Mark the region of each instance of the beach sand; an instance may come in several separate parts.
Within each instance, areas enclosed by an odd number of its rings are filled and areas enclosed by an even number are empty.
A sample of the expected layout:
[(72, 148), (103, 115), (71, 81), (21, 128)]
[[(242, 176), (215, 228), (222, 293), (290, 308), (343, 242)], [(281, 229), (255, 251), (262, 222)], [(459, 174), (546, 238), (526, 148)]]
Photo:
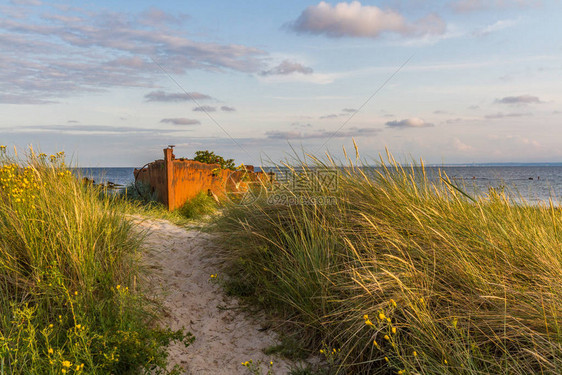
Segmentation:
[(174, 330), (184, 327), (196, 337), (194, 343), (187, 348), (182, 344), (172, 344), (169, 349), (170, 368), (177, 364), (183, 368), (185, 374), (247, 374), (251, 373), (240, 363), (252, 359), (254, 363), (261, 359), (263, 374), (267, 373), (267, 365), (273, 360), (274, 374), (286, 374), (291, 366), (291, 362), (279, 358), (265, 355), (262, 350), (278, 342), (276, 334), (270, 330), (260, 330), (266, 324), (262, 314), (250, 314), (241, 309), (236, 298), (226, 296), (220, 286), (212, 282), (210, 275), (218, 273), (220, 279), (221, 263), (216, 252), (217, 241), (212, 234), (202, 232), (195, 227), (186, 229), (176, 226), (168, 221), (134, 218), (137, 229), (147, 231), (143, 259), (150, 272), (145, 282), (157, 299), (162, 301), (165, 311), (161, 324)]

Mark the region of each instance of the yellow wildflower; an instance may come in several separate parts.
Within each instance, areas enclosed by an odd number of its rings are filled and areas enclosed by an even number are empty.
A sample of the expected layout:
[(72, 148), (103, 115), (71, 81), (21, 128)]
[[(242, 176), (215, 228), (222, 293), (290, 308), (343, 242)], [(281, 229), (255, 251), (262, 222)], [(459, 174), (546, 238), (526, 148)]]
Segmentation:
[(378, 314), (380, 320), (385, 320), (385, 314), (382, 312), (380, 312), (379, 315)]
[(384, 339), (388, 341), (389, 339), (390, 341), (390, 338), (387, 334), (386, 336), (385, 334)]
[(391, 331), (392, 331), (393, 334), (396, 334), (396, 330), (397, 332), (396, 327), (392, 327)]
[(71, 362), (69, 361), (63, 361), (62, 364), (63, 367), (71, 367)]

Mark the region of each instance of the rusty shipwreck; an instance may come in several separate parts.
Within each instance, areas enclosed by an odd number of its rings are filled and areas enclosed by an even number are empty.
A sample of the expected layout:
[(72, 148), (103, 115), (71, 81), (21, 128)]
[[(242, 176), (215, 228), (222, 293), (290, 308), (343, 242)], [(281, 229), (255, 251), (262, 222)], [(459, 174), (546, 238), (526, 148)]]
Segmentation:
[(250, 183), (267, 183), (273, 181), (274, 173), (255, 172), (253, 166), (247, 165), (236, 170), (223, 169), (217, 164), (208, 164), (184, 158), (176, 159), (173, 153), (173, 146), (164, 149), (164, 159), (156, 160), (139, 169), (134, 170), (135, 181), (143, 183), (149, 186), (152, 193), (156, 194), (156, 199), (165, 205), (169, 211), (182, 207), (187, 202), (202, 192), (213, 196), (219, 199), (229, 194), (247, 190)]

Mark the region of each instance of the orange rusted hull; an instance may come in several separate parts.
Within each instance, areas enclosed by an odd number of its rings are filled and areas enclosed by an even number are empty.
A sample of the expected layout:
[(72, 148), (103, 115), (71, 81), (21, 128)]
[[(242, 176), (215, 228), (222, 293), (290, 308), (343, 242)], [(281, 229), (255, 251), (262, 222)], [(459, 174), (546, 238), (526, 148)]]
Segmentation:
[(212, 194), (218, 197), (222, 197), (229, 191), (238, 190), (247, 188), (246, 180), (255, 181), (269, 181), (271, 176), (262, 172), (254, 172), (253, 166), (246, 166), (245, 170), (235, 171), (220, 168), (219, 164), (206, 164), (192, 160), (180, 159), (175, 159), (172, 148), (165, 148), (164, 153), (164, 160), (157, 160), (149, 164), (145, 168), (134, 171), (136, 180), (149, 185), (152, 191), (156, 193), (157, 199), (165, 205), (170, 210), (174, 210), (182, 206), (201, 192)]

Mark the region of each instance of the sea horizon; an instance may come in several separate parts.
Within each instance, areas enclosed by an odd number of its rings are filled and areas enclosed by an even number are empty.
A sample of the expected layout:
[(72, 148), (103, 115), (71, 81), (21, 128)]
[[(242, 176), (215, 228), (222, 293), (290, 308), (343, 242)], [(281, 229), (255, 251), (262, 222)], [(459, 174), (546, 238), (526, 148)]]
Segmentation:
[[(453, 181), (466, 190), (469, 194), (478, 196), (485, 195), (492, 188), (496, 190), (505, 190), (515, 198), (522, 198), (532, 203), (547, 202), (551, 199), (558, 202), (562, 195), (562, 163), (481, 163), (477, 164), (459, 164), (425, 165), (425, 169), (429, 174), (429, 179), (439, 179), (438, 170), (443, 172)], [(118, 185), (126, 186), (134, 182), (134, 167), (80, 167), (72, 170), (80, 171), (79, 175), (93, 179), (97, 183), (111, 182)], [(279, 167), (257, 167), (257, 170), (272, 171), (279, 170)], [(362, 168), (375, 170), (380, 166), (365, 166)], [(412, 165), (403, 166), (411, 169)]]

